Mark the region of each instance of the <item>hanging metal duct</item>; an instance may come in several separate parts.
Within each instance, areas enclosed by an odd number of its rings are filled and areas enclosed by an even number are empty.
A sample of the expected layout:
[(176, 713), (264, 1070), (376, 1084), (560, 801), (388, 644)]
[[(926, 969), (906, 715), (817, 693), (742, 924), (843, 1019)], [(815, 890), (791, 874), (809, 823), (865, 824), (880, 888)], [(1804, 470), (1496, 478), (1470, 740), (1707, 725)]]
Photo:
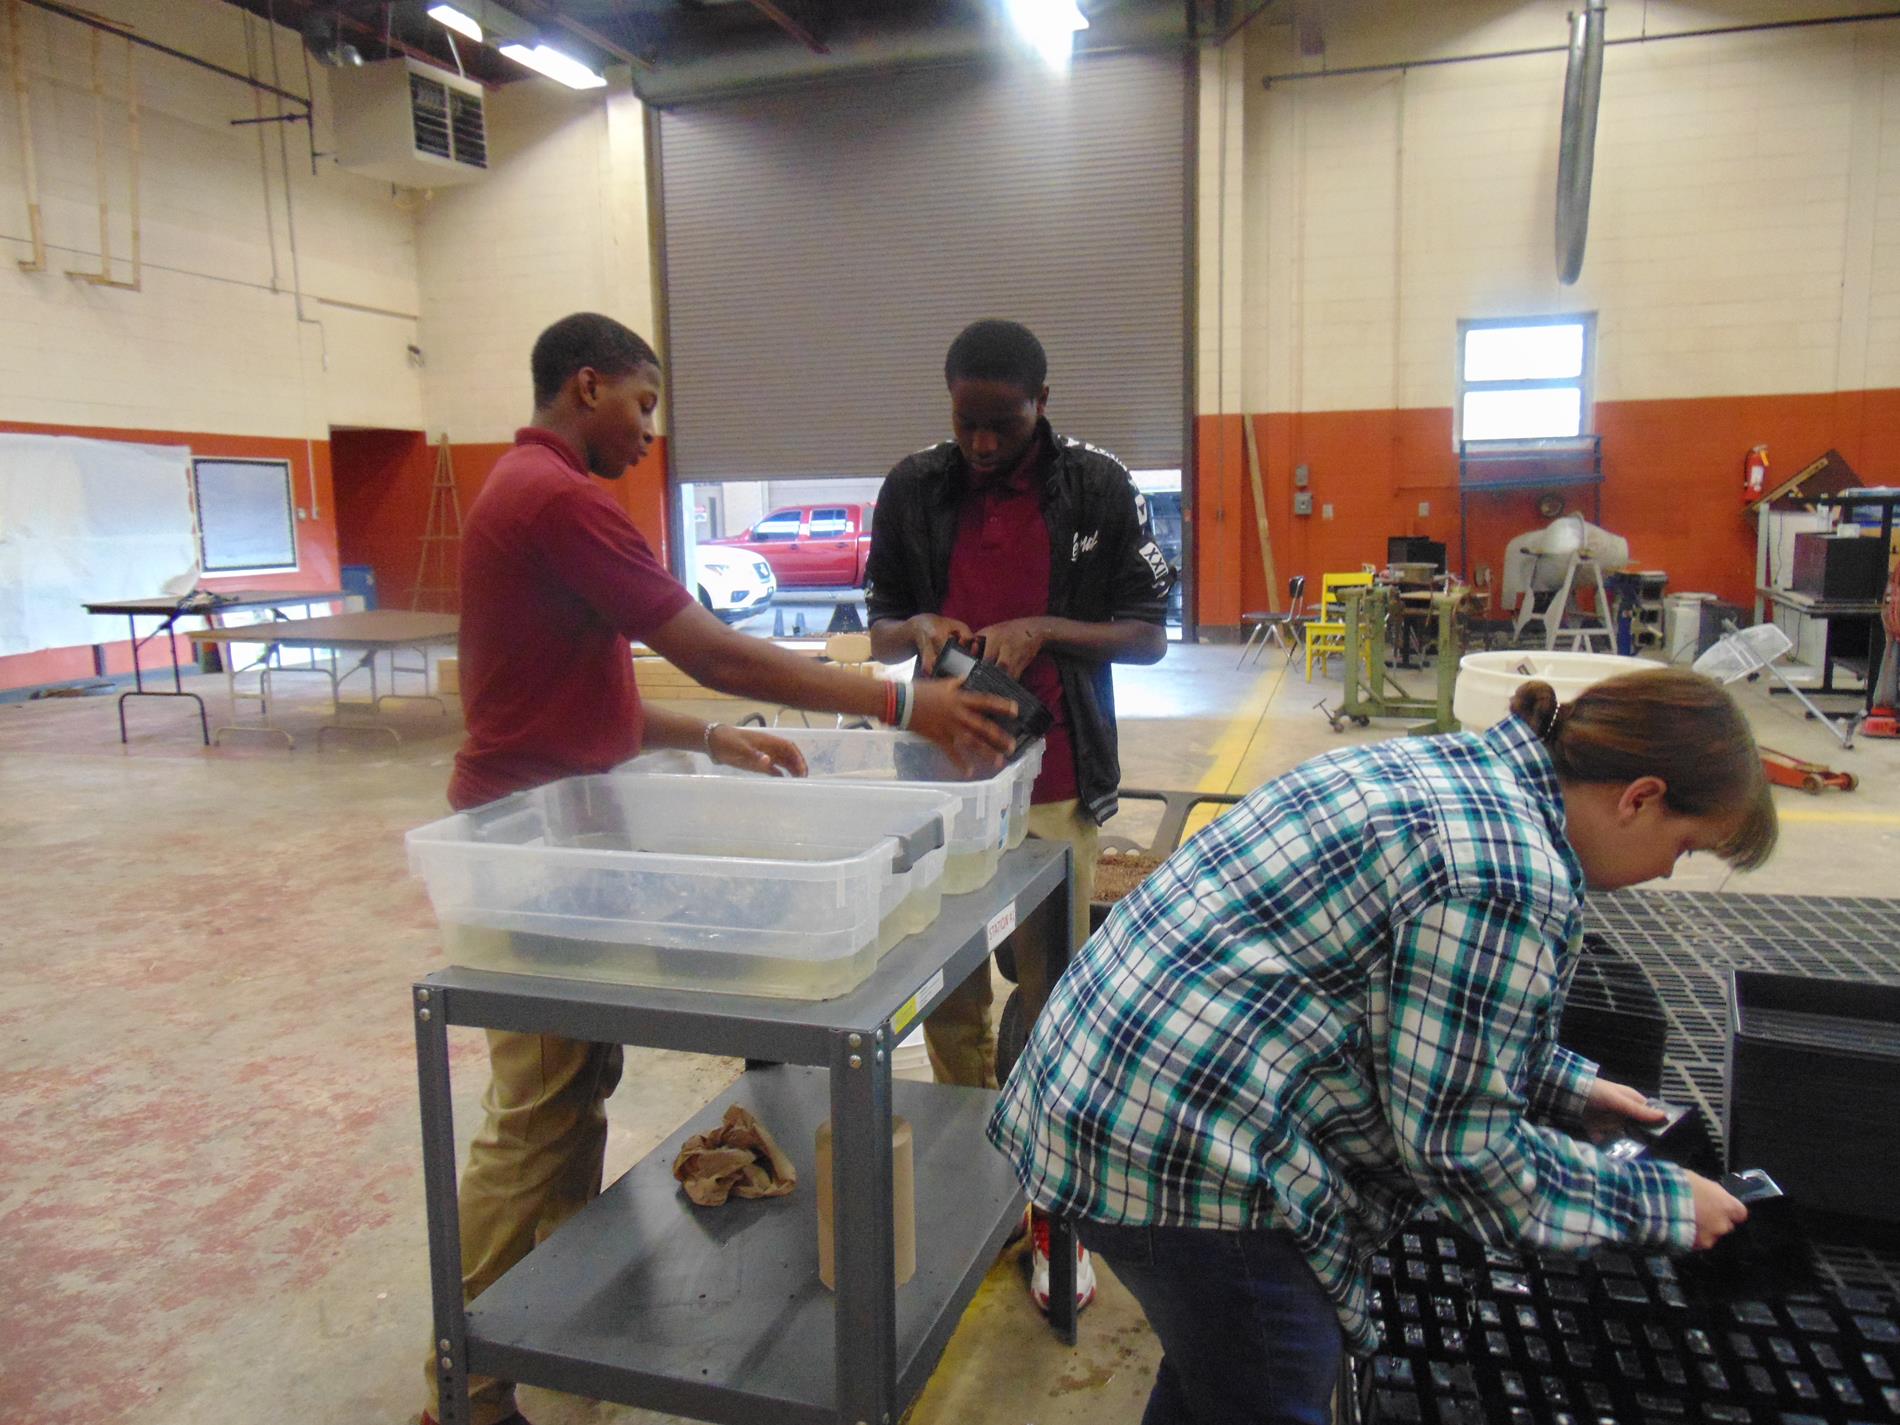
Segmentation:
[(1562, 113), (1556, 201), (1556, 253), (1559, 281), (1567, 285), (1576, 282), (1583, 262), (1587, 236), (1594, 161), (1594, 150), (1602, 75), (1606, 0), (1586, 0), (1585, 8), (1572, 14)]

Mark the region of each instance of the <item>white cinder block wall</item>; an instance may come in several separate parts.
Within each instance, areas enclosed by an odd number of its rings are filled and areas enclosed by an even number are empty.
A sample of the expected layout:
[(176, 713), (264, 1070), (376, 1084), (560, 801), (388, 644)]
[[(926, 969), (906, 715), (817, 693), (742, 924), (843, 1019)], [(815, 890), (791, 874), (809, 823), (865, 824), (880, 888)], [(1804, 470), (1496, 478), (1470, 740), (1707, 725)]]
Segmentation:
[[(1268, 12), (1201, 70), (1197, 573), (1202, 621), (1229, 625), (1267, 594), (1239, 442), (1244, 415), (1260, 434), (1278, 580), (1376, 559), (1388, 533), (1460, 540), (1453, 424), (1460, 319), (1594, 312), (1598, 326), (1591, 395), (1605, 453), (1604, 520), (1638, 537), (1640, 560), (1669, 571), (1674, 588), (1752, 594), (1752, 531), (1733, 515), (1744, 452), (1764, 441), (1779, 473), (1837, 447), (1871, 480), (1900, 478), (1900, 26), (1890, 21), (1609, 45), (1606, 52), (1588, 245), (1580, 281), (1566, 288), (1555, 277), (1554, 196), (1569, 0), (1345, 1)], [(1862, 0), (1816, 7), (1801, 0), (1626, 0), (1608, 5), (1610, 40), (1885, 9)], [(1505, 539), (1537, 519), (1528, 501), (1487, 500), (1471, 514), (1472, 570), (1496, 562)], [(1261, 78), (1549, 45), (1560, 52), (1353, 76)], [(1294, 516), (1291, 475), (1308, 466), (1320, 512)]]
[[(10, 92), (0, 108), (0, 420), (321, 439), (332, 424), (416, 427), (422, 423), (422, 385), (406, 349), (417, 341), (418, 285), (412, 196), (342, 171), (326, 158), (312, 176), (303, 126), (287, 126), (288, 176), (306, 321), (298, 321), (282, 155), (276, 125), (231, 126), (259, 112), (247, 87), (148, 50), (135, 51), (141, 103), (143, 283), (140, 293), (91, 287), (65, 276), (67, 268), (98, 270), (99, 230), (89, 30), (61, 17), (20, 6), (21, 51), (29, 77), (32, 135), (49, 251), (48, 271), (24, 274), (14, 260), (30, 256), (19, 122)], [(210, 0), (91, 0), (90, 9), (145, 36), (236, 70), (271, 75), (269, 26), (249, 20), (241, 9)], [(128, 46), (104, 37), (108, 182), (115, 275), (127, 276), (129, 249), (127, 130), (120, 94)], [(282, 87), (301, 94), (305, 83), (301, 40), (281, 27), (275, 34)], [(318, 147), (330, 148), (325, 70), (315, 71)]]
[(532, 395), (527, 363), (534, 339), (547, 324), (578, 310), (605, 311), (659, 345), (648, 233), (643, 106), (620, 86), (607, 98), (529, 80), (490, 94), (491, 173), (478, 183), (436, 191), (418, 212), (425, 402), (434, 431), (446, 430), (456, 443), (504, 443), (531, 415)]
[[(1567, 289), (1556, 282), (1553, 225), (1556, 148), (1564, 63), (1562, 54), (1260, 87), (1261, 74), (1319, 67), (1298, 53), (1291, 28), (1257, 24), (1248, 36), (1244, 155), (1247, 246), (1240, 256), (1245, 410), (1316, 411), (1450, 406), (1453, 398), (1455, 326), (1461, 317), (1581, 310), (1599, 313), (1596, 398), (1607, 401), (1866, 389), (1900, 381), (1900, 24), (1882, 23), (1615, 46), (1607, 49), (1588, 252), (1580, 282)], [(1328, 67), (1563, 42), (1566, 0), (1521, 4), (1359, 5), (1319, 19)], [(1611, 38), (1793, 17), (1814, 11), (1800, 3), (1676, 4), (1610, 5)]]

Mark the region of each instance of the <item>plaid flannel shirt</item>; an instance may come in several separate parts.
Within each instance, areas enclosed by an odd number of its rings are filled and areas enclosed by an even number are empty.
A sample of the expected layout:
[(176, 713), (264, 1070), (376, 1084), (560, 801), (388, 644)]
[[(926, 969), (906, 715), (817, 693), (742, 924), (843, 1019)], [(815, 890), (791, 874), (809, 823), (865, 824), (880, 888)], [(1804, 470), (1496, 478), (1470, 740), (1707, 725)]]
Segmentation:
[(1579, 1251), (1610, 1241), (1687, 1248), (1695, 1235), (1688, 1180), (1670, 1164), (1613, 1161), (1550, 1123), (1577, 1123), (1597, 1070), (1553, 1038), (1581, 932), (1582, 869), (1564, 837), (1562, 796), (1545, 748), (1515, 716), (1487, 733), (1380, 742), (1322, 756), (1261, 787), (1190, 841), (1118, 906), (1060, 980), (992, 1117), (989, 1136), (1013, 1162), (1032, 1202), (1058, 1215), (1118, 1224), (1290, 1230), (1337, 1307), (1348, 1342), (1362, 1351), (1377, 1344), (1368, 1309), (1367, 1263), (1378, 1242), (1427, 1202), (1488, 1245)]

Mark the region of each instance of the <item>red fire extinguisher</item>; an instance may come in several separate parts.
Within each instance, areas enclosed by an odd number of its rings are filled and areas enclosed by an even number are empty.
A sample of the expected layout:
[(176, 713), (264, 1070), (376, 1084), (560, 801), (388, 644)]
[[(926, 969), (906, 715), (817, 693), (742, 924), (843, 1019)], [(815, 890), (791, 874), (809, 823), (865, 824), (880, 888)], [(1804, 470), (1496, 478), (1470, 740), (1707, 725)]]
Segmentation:
[(1743, 503), (1759, 500), (1765, 490), (1765, 477), (1768, 466), (1768, 447), (1764, 444), (1757, 444), (1750, 449), (1745, 458), (1744, 464)]

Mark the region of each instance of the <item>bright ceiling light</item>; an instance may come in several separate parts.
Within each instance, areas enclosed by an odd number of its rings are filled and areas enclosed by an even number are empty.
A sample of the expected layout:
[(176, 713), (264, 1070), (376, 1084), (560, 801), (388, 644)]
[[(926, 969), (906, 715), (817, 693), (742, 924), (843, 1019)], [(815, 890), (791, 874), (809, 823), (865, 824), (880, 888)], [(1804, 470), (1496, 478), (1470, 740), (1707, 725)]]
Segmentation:
[(443, 3), (431, 6), (427, 12), (428, 16), (448, 28), (478, 43), (483, 42), (484, 34), (482, 26), (476, 19), (452, 5)]
[(538, 43), (531, 48), (523, 44), (505, 44), (500, 47), (500, 53), (545, 76), (574, 89), (581, 90), (606, 87), (606, 78), (579, 61), (543, 43)]
[(1051, 66), (1061, 69), (1067, 65), (1072, 54), (1074, 33), (1089, 27), (1089, 22), (1074, 0), (1003, 0), (1004, 10), (1019, 36)]

